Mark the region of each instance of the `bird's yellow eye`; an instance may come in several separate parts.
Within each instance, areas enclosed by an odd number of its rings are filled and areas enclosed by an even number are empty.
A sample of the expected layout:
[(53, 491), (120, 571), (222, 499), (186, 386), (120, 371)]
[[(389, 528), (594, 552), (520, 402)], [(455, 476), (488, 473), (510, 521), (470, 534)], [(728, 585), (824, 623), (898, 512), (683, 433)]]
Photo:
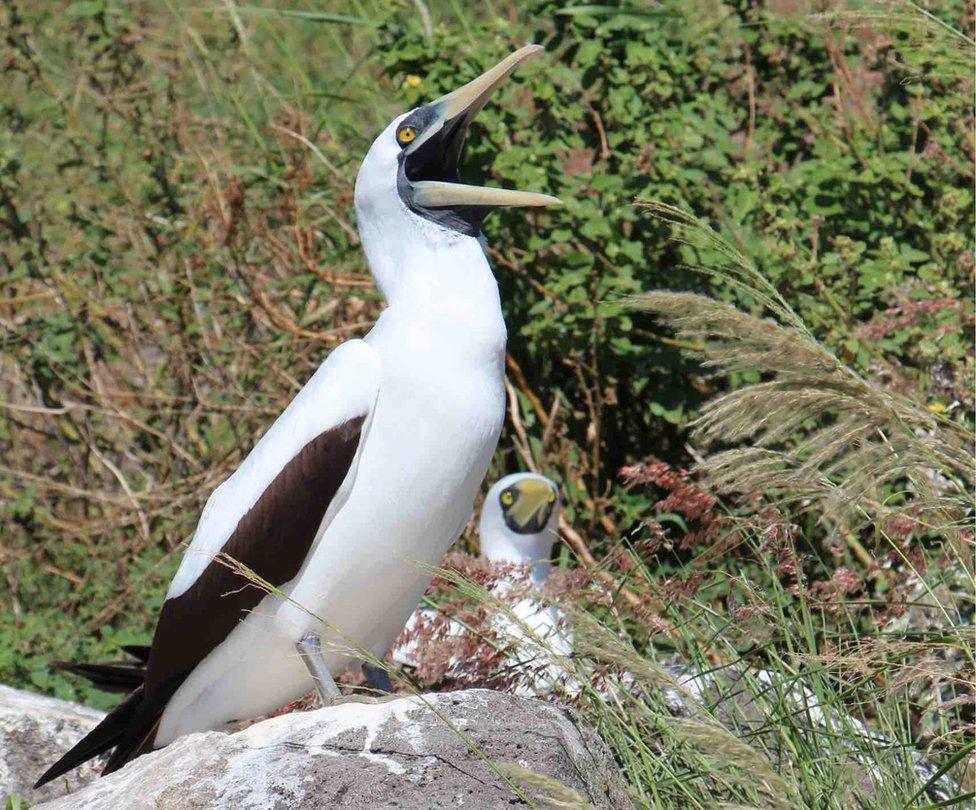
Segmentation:
[(506, 491), (501, 494), (500, 499), (501, 503), (505, 506), (509, 506), (513, 504), (514, 500), (513, 494), (509, 491)]
[(404, 145), (408, 144), (415, 140), (417, 133), (413, 127), (406, 126), (400, 128), (397, 133), (397, 140), (399, 144)]

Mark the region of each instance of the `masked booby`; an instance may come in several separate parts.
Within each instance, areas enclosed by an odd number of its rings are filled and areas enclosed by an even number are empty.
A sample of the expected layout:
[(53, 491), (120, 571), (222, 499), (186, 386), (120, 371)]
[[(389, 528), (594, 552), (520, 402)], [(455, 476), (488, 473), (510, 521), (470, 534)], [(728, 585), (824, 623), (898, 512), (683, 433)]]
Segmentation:
[[(481, 225), (486, 213), (500, 206), (543, 206), (560, 202), (549, 195), (460, 184), (457, 170), (468, 126), (496, 88), (517, 68), (543, 49), (529, 44), (456, 91), (395, 118), (370, 147), (356, 178), (355, 199), (358, 227), (369, 268), (388, 306), (367, 336), (336, 348), (232, 475), (211, 494), (163, 604), (147, 656), (144, 680), (90, 733), (39, 778), (38, 786), (111, 749), (105, 773), (186, 733), (220, 728), (234, 720), (266, 714), (315, 687), (327, 703), (337, 694), (332, 675), (371, 655), (385, 655), (421, 597), (430, 578), (416, 562), (437, 565), (468, 519), (503, 423), (505, 330), (496, 283), (485, 255)], [(270, 595), (226, 564), (230, 557), (281, 591)]]
[[(564, 671), (555, 665), (539, 667), (540, 659), (569, 655), (572, 651), (572, 639), (565, 625), (561, 611), (526, 591), (543, 588), (552, 570), (551, 554), (553, 545), (559, 539), (557, 530), (561, 509), (558, 487), (546, 477), (533, 473), (519, 473), (503, 477), (490, 488), (485, 498), (479, 522), (480, 557), (494, 564), (524, 566), (530, 570), (529, 589), (524, 584), (503, 579), (492, 587), (493, 594), (509, 604), (514, 620), (503, 613), (493, 617), (492, 628), (500, 640), (515, 643), (508, 664), (521, 670), (525, 682), (517, 691), (530, 695), (557, 682)], [(420, 650), (418, 638), (424, 624), (432, 623), (438, 611), (425, 609), (414, 613), (407, 625), (404, 642), (394, 647), (393, 660), (402, 666), (417, 667)], [(471, 631), (452, 620), (444, 631), (449, 636), (460, 636)], [(450, 669), (460, 669), (465, 664), (451, 660)], [(513, 590), (519, 592), (519, 599), (511, 599)]]
[(535, 473), (516, 473), (502, 478), (491, 487), (486, 495), (479, 522), (480, 556), (494, 563), (509, 563), (530, 566), (533, 583), (541, 586), (551, 571), (551, 553), (553, 545), (558, 539), (558, 524), (561, 508), (558, 488), (550, 479)]
[[(541, 591), (552, 570), (552, 546), (559, 538), (557, 531), (561, 507), (558, 489), (551, 480), (533, 473), (519, 473), (502, 478), (488, 492), (479, 525), (479, 540), (482, 556), (494, 562), (529, 566), (531, 570), (531, 586)], [(504, 617), (499, 618), (499, 631), (505, 637), (529, 641), (527, 630), (533, 641), (554, 645), (558, 654), (566, 654), (564, 630), (560, 626), (562, 615), (558, 609), (528, 596), (514, 603), (512, 611), (519, 625)], [(502, 581), (500, 585), (503, 591), (512, 586)]]

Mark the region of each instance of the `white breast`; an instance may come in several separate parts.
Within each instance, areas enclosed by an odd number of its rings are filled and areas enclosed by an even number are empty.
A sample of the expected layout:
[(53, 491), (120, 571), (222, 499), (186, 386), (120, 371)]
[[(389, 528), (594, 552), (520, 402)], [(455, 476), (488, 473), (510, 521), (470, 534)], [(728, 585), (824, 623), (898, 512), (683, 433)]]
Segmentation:
[[(432, 575), (427, 567), (437, 565), (471, 516), (474, 498), (485, 475), (504, 417), (504, 328), (497, 288), (479, 241), (451, 236), (435, 243), (390, 243), (388, 234), (363, 232), (372, 270), (396, 296), (365, 340), (379, 362), (379, 386), (348, 494), (314, 543), (298, 576), (280, 588), (287, 599), (268, 595), (193, 672), (168, 705), (155, 741), (160, 745), (182, 733), (218, 727), (232, 719), (269, 712), (309, 690), (312, 682), (293, 645), (309, 632), (322, 636), (325, 661), (334, 675), (361, 660), (363, 650), (378, 656), (386, 653), (418, 603)], [(324, 390), (306, 407), (329, 409), (330, 393)]]
[(278, 622), (292, 640), (323, 627), (316, 617), (334, 629), (331, 638), (338, 646), (329, 663), (338, 670), (351, 658), (343, 653), (357, 645), (379, 656), (385, 653), (420, 600), (431, 573), (423, 567), (437, 565), (472, 513), (473, 503), (495, 447), (504, 415), (503, 361), (504, 331), (491, 340), (469, 335), (456, 318), (448, 331), (444, 322), (403, 323), (392, 312), (367, 339), (380, 356), (383, 368), (380, 392), (351, 495), (326, 532), (289, 593), (293, 602), (279, 610)]

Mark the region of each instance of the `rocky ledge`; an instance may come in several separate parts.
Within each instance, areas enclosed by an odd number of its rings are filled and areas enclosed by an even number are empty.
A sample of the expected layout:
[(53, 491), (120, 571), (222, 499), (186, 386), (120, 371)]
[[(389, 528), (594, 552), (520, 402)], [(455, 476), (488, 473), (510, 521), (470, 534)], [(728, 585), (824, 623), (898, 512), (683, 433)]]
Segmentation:
[(15, 795), (28, 799), (32, 803), (61, 796), (86, 784), (97, 777), (99, 770), (96, 763), (87, 763), (63, 778), (37, 791), (32, 790), (33, 783), (44, 770), (96, 725), (103, 718), (103, 713), (68, 702), (15, 689), (0, 685), (0, 807), (4, 807), (8, 796)]
[[(313, 711), (277, 716), (232, 734), (213, 732), (189, 735), (167, 747), (137, 759), (118, 772), (95, 780), (91, 769), (46, 793), (30, 791), (29, 784), (38, 773), (98, 720), (98, 713), (5, 688), (0, 694), (0, 719), (0, 795), (18, 793), (37, 810), (109, 810), (126, 809), (246, 808), (302, 810), (316, 808), (494, 808), (521, 805), (527, 796), (546, 807), (546, 779), (572, 790), (584, 802), (600, 808), (630, 807), (617, 769), (605, 744), (571, 712), (539, 701), (483, 690), (401, 697), (379, 704), (347, 703)], [(11, 718), (19, 711), (30, 716), (18, 722), (33, 729), (29, 735), (13, 736), (4, 729), (18, 727)], [(528, 771), (545, 779), (520, 779)]]

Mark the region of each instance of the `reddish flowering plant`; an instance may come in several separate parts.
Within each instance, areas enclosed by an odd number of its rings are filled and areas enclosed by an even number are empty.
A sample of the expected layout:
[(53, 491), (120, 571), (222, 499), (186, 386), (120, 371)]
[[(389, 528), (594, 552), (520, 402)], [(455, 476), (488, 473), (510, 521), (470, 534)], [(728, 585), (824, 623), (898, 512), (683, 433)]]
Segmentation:
[(628, 489), (640, 485), (653, 485), (664, 491), (666, 495), (655, 503), (654, 508), (660, 512), (674, 512), (682, 515), (690, 520), (701, 520), (705, 525), (713, 522), (717, 516), (714, 512), (716, 501), (714, 496), (691, 483), (689, 473), (685, 470), (676, 470), (665, 462), (650, 460), (621, 468), (619, 474)]
[(863, 588), (865, 578), (845, 567), (840, 567), (834, 571), (833, 575), (829, 580), (815, 582), (810, 586), (809, 595), (812, 604), (816, 605), (830, 613), (839, 613), (848, 609), (848, 598)]
[(543, 693), (551, 682), (552, 658), (541, 648), (520, 638), (517, 621), (505, 620), (505, 613), (527, 603), (535, 604), (543, 611), (548, 600), (578, 601), (595, 588), (592, 574), (579, 569), (553, 573), (542, 591), (531, 582), (531, 566), (493, 563), (458, 552), (449, 554), (427, 592), (428, 600), (436, 603), (437, 608), (419, 612), (397, 640), (395, 648), (405, 651), (410, 675), (417, 685), (427, 689), (447, 690), (480, 687), (513, 692), (526, 688), (536, 694)]
[(883, 314), (861, 327), (861, 332), (866, 338), (876, 341), (887, 337), (894, 332), (916, 326), (920, 316), (935, 314), (947, 309), (961, 309), (961, 301), (954, 299), (927, 299), (923, 300), (912, 301), (905, 304), (888, 308)]
[[(659, 491), (660, 496), (652, 505), (657, 514), (670, 513), (679, 515), (692, 525), (675, 543), (680, 550), (687, 551), (697, 546), (719, 544), (710, 550), (710, 556), (721, 556), (737, 543), (733, 533), (723, 531), (727, 523), (717, 508), (718, 504), (716, 497), (705, 489), (693, 483), (688, 470), (676, 469), (664, 461), (649, 460), (621, 468), (619, 474), (628, 490), (643, 486), (650, 486)], [(644, 524), (650, 531), (649, 536), (633, 547), (640, 556), (647, 558), (657, 552), (660, 547), (666, 543), (666, 531), (660, 522), (649, 518)]]

